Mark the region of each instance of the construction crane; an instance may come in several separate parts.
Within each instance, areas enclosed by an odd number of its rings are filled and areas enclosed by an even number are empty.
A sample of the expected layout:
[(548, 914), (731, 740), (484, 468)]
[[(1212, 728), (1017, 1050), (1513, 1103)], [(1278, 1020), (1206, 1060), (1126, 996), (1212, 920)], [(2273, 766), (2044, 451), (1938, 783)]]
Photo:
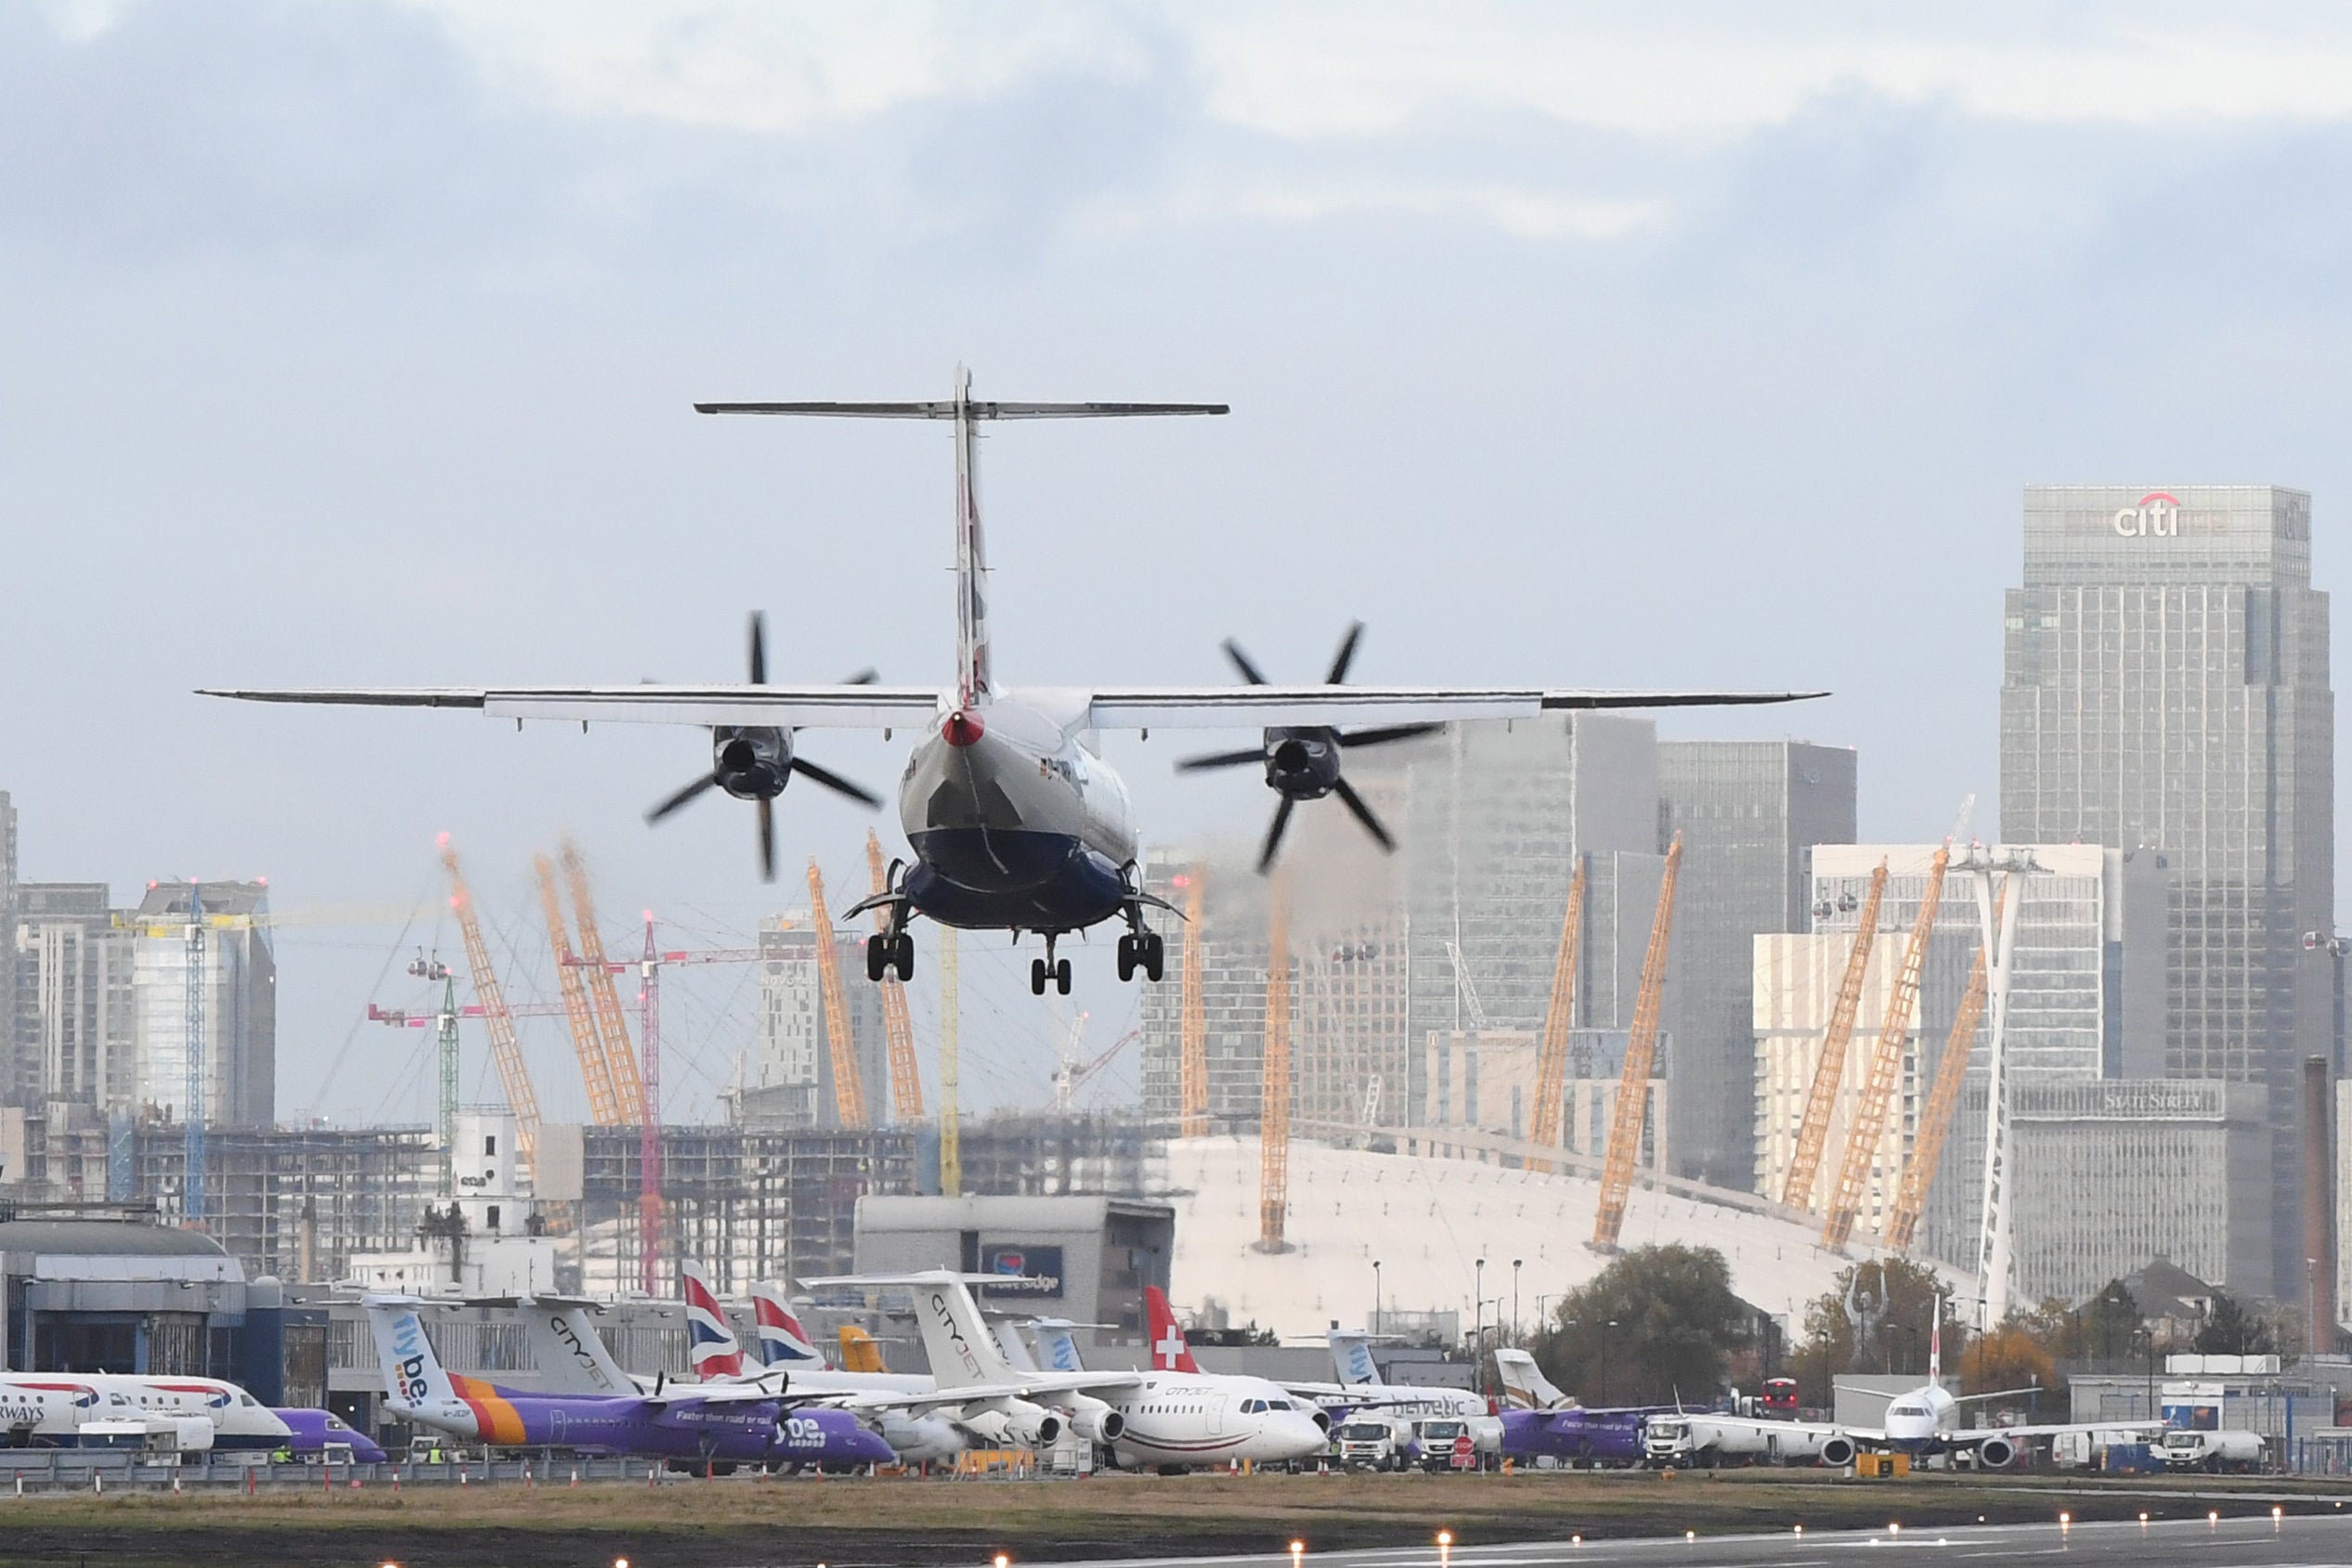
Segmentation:
[(1842, 1082), (1851, 1038), (1862, 997), (1889, 867), (1883, 859), (1874, 871), (1859, 916), (1854, 942), (1815, 1066), (1783, 1193), (1783, 1204), (1800, 1210), (1810, 1207), (1815, 1181)]
[(1682, 849), (1682, 836), (1677, 832), (1666, 856), (1657, 913), (1645, 957), (1607, 1143), (1592, 1246), (1596, 1251), (1614, 1251), (1618, 1245), (1644, 1131), (1671, 931), (1672, 913)]
[(581, 960), (620, 1125), (641, 1124), (660, 1120), (657, 1110), (648, 1117), (648, 1095), (641, 1076), (613, 977), (622, 967), (607, 961), (586, 868), (576, 844), (566, 837), (559, 851), (573, 905)]
[(1905, 1040), (1909, 1033), (1929, 940), (1932, 931), (1950, 854), (1949, 843), (1937, 849), (1920, 907), (1908, 940), (1862, 1093), (1850, 1123), (1842, 1163), (1823, 1230), (1823, 1246), (1840, 1252), (1850, 1238), (1901, 1072)]
[[(888, 1049), (887, 1056), (890, 1083), (893, 1121), (910, 1125), (924, 1120), (923, 1103), (910, 1014), (903, 983), (894, 973), (880, 980), (879, 990)], [(867, 851), (873, 893), (879, 895), (886, 890), (886, 875), (879, 837), (869, 830)], [(890, 921), (889, 910), (878, 907), (873, 912), (877, 931), (887, 932)]]
[[(1985, 1008), (1988, 991), (1987, 956), (1982, 945), (1957, 1010), (1930, 1091), (1921, 1111), (1894, 1205), (1883, 1233), (1887, 1246), (1906, 1252), (1912, 1245), (1962, 1094), (1976, 1034)], [(1995, 899), (1993, 925), (1998, 929), (2008, 889), (2006, 878)]]
[(451, 908), (458, 920), (466, 952), (474, 991), (481, 1003), (491, 1037), (493, 1060), (509, 1105), (516, 1118), (518, 1148), (526, 1162), (533, 1157), (539, 1121), (539, 1108), (510, 1014), (481, 929), (474, 900), (461, 873), (459, 859), (446, 833), (438, 836), (442, 861), (452, 885)]
[(1066, 1018), (1053, 1075), (1052, 1107), (1057, 1113), (1065, 1113), (1070, 1109), (1085, 1029), (1091, 1014), (1081, 1010), (1072, 1017)]
[(1289, 902), (1287, 875), (1277, 874), (1269, 890), (1269, 945), (1263, 1047), (1263, 1082), (1260, 1122), (1262, 1152), (1260, 1203), (1262, 1233), (1254, 1247), (1262, 1252), (1280, 1252), (1290, 1250), (1284, 1237), (1287, 1205), (1287, 1160), (1290, 1135), (1291, 1043), (1288, 934)]
[(444, 985), (442, 1005), (433, 1014), (413, 1015), (404, 1012), (388, 1012), (370, 1004), (368, 1020), (398, 1027), (435, 1028), (438, 1062), (435, 1133), (441, 1158), (440, 1197), (454, 1197), (455, 1128), (460, 1082), (460, 1042), (458, 1024), (461, 1017), (481, 1014), (478, 1006), (461, 1008), (455, 998), (454, 972), (435, 954), (429, 959), (422, 951), (406, 967), (410, 977)]
[(959, 1020), (959, 964), (956, 934), (953, 927), (942, 927), (938, 952), (941, 992), (940, 1062), (942, 1106), (940, 1160), (942, 1195), (961, 1197), (959, 1085), (958, 1075)]
[[(1066, 1112), (1071, 1108), (1076, 1095), (1085, 1090), (1091, 1081), (1113, 1063), (1125, 1049), (1143, 1036), (1139, 1027), (1126, 1031), (1103, 1051), (1089, 1058), (1079, 1061), (1073, 1053), (1057, 1070), (1055, 1081), (1056, 1109)], [(1085, 1017), (1083, 1014), (1079, 1022), (1082, 1030)], [(1073, 1048), (1076, 1043), (1073, 1030)]]
[[(1575, 989), (1586, 887), (1586, 870), (1580, 854), (1573, 870), (1540, 1049), (1539, 1079), (1530, 1141), (1546, 1147), (1558, 1147), (1562, 1139), (1563, 1103), (1569, 1043), (1574, 1022)], [(1550, 1173), (1555, 1167), (1549, 1160), (1535, 1162), (1537, 1168)]]
[(1205, 1136), (1208, 1130), (1208, 1092), (1205, 1037), (1203, 916), (1205, 865), (1196, 861), (1180, 881), (1185, 884), (1186, 917), (1180, 981), (1180, 1135), (1188, 1137)]
[(830, 1047), (838, 1124), (844, 1128), (863, 1128), (868, 1125), (865, 1098), (839, 966), (833, 928), (824, 898), (822, 876), (815, 859), (811, 859), (807, 875), (822, 1001)]
[(591, 1124), (600, 1127), (620, 1125), (620, 1113), (602, 1039), (578, 960), (575, 955), (566, 932), (552, 862), (543, 854), (533, 860), (563, 1000), (578, 1061), (587, 1094)]

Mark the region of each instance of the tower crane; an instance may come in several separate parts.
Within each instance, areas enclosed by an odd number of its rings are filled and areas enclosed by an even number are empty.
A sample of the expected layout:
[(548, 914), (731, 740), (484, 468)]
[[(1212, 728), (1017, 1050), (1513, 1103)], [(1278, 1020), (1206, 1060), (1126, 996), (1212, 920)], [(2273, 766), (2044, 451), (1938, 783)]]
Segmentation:
[(623, 966), (607, 961), (585, 863), (576, 845), (567, 837), (559, 849), (579, 938), (579, 952), (620, 1125), (641, 1125), (660, 1121), (657, 1109), (648, 1116), (648, 1096), (629, 1036), (626, 1019), (613, 978)]
[(1269, 901), (1269, 946), (1263, 1046), (1263, 1082), (1260, 1122), (1262, 1152), (1260, 1203), (1262, 1233), (1255, 1246), (1259, 1251), (1279, 1252), (1290, 1250), (1284, 1237), (1287, 1205), (1287, 1160), (1290, 1135), (1291, 1043), (1288, 933), (1289, 901), (1287, 874), (1277, 874), (1272, 880)]
[(452, 885), (451, 906), (461, 928), (474, 992), (481, 1004), (491, 1036), (493, 1061), (509, 1105), (516, 1117), (518, 1150), (526, 1161), (533, 1158), (539, 1118), (536, 1096), (520, 1049), (513, 1021), (481, 930), (473, 895), (461, 874), (459, 860), (447, 834), (438, 836), (442, 861)]
[(1681, 835), (1676, 833), (1666, 857), (1657, 913), (1644, 962), (1606, 1147), (1592, 1247), (1599, 1251), (1617, 1250), (1644, 1130), (1671, 932), (1672, 914), (1682, 848)]
[(586, 985), (566, 932), (552, 862), (544, 855), (538, 855), (533, 862), (566, 1016), (588, 1100), (591, 1123), (599, 1127), (620, 1125), (620, 1115), (607, 1060)]
[[(1579, 854), (1572, 875), (1540, 1044), (1537, 1094), (1530, 1141), (1548, 1148), (1560, 1146), (1568, 1048), (1574, 1020), (1575, 992), (1586, 883), (1585, 862)], [(1547, 1173), (1554, 1168), (1550, 1160), (1538, 1163)]]
[(1196, 861), (1185, 875), (1186, 919), (1180, 977), (1180, 1134), (1187, 1137), (1204, 1136), (1208, 1130), (1208, 1093), (1205, 1039), (1203, 913), (1205, 865)]
[(1071, 1108), (1080, 1059), (1079, 1054), (1085, 1029), (1091, 1014), (1081, 1010), (1067, 1022), (1057, 1055), (1057, 1062), (1053, 1077), (1053, 1108), (1058, 1113), (1067, 1113)]
[(1936, 851), (1920, 907), (1908, 940), (1862, 1093), (1850, 1123), (1842, 1163), (1823, 1230), (1823, 1245), (1833, 1251), (1842, 1251), (1851, 1235), (1902, 1069), (1904, 1047), (1918, 996), (1920, 978), (1950, 857), (1948, 842)]
[[(922, 1096), (909, 1008), (903, 980), (892, 972), (879, 982), (879, 997), (885, 1027), (894, 1122), (911, 1125), (923, 1120)], [(869, 830), (867, 851), (873, 894), (886, 892), (886, 875), (878, 836)], [(874, 916), (877, 931), (888, 933), (891, 917), (887, 907), (877, 907)]]
[[(1929, 1096), (1922, 1108), (1895, 1202), (1883, 1234), (1887, 1245), (1899, 1251), (1909, 1251), (1965, 1087), (1968, 1066), (1987, 1000), (1987, 958), (1981, 946), (1957, 1011)], [(2005, 880), (1996, 896), (1993, 922), (1998, 928), (2008, 889)]]
[(1800, 1210), (1810, 1207), (1815, 1180), (1842, 1082), (1851, 1038), (1862, 997), (1889, 868), (1883, 859), (1874, 872), (1862, 907), (1849, 961), (1824, 1037), (1822, 1052), (1816, 1062), (1783, 1192), (1783, 1204)]
[(807, 874), (822, 1000), (825, 1018), (835, 1085), (837, 1119), (842, 1128), (865, 1128), (868, 1124), (865, 1098), (839, 966), (834, 931), (824, 898), (822, 877), (816, 861), (812, 857)]

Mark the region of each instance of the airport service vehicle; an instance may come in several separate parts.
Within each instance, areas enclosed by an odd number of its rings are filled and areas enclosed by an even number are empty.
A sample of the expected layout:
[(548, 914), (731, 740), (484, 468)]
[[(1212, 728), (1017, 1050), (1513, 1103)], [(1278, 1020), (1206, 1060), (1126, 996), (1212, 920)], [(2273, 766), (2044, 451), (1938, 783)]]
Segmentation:
[[(1116, 947), (1119, 978), (1163, 978), (1164, 940), (1147, 925), (1147, 912), (1169, 907), (1141, 887), (1138, 826), (1124, 783), (1098, 752), (1102, 731), (1260, 727), (1254, 747), (1188, 760), (1188, 769), (1259, 766), (1278, 802), (1259, 864), (1270, 867), (1295, 806), (1334, 796), (1384, 849), (1392, 836), (1342, 774), (1345, 751), (1411, 739), (1453, 719), (1533, 718), (1549, 711), (1784, 702), (1823, 693), (1345, 686), (1361, 627), (1350, 630), (1320, 683), (1269, 683), (1231, 642), (1226, 646), (1244, 686), (1002, 688), (993, 670), (977, 480), (980, 428), (992, 421), (1227, 413), (1220, 404), (1046, 403), (979, 401), (960, 366), (949, 399), (899, 403), (739, 402), (696, 404), (704, 414), (932, 420), (952, 425), (955, 465), (954, 568), (957, 652), (950, 686), (769, 684), (761, 620), (753, 617), (747, 684), (211, 691), (210, 694), (256, 701), (471, 709), (497, 719), (675, 724), (709, 731), (709, 770), (647, 813), (656, 822), (715, 787), (756, 806), (762, 875), (774, 874), (773, 803), (796, 775), (873, 807), (875, 795), (798, 755), (798, 732), (809, 729), (909, 730), (921, 735), (900, 778), (898, 810), (914, 863), (894, 867), (884, 890), (843, 914), (885, 911), (886, 928), (867, 940), (868, 979), (912, 978), (916, 959), (909, 924), (919, 916), (959, 928), (1039, 935), (1046, 950), (1031, 965), (1032, 991), (1070, 991), (1070, 965), (1054, 952), (1058, 938), (1117, 919), (1127, 927)], [(1110, 592), (1071, 608), (1073, 623), (1116, 628)], [(883, 629), (903, 638), (903, 618)]]
[(390, 1456), (371, 1438), (357, 1430), (331, 1411), (317, 1408), (278, 1407), (272, 1412), (287, 1424), (292, 1435), (282, 1448), (301, 1459), (322, 1458), (331, 1462), (382, 1463)]
[(1767, 1419), (1794, 1419), (1799, 1410), (1798, 1386), (1795, 1380), (1784, 1377), (1768, 1379), (1764, 1381), (1760, 1398), (1760, 1414)]
[(1108, 1448), (1122, 1464), (1179, 1469), (1244, 1460), (1277, 1465), (1317, 1457), (1326, 1445), (1328, 1423), (1267, 1379), (1156, 1369), (1020, 1372), (1007, 1363), (971, 1294), (971, 1283), (1004, 1285), (1002, 1276), (928, 1271), (900, 1276), (867, 1276), (804, 1281), (812, 1287), (908, 1288), (939, 1391), (937, 1400), (1029, 1399), (1065, 1410), (1073, 1431)]
[(2250, 1471), (2262, 1468), (2266, 1447), (2260, 1434), (2243, 1430), (2175, 1430), (2164, 1432), (2158, 1452), (2166, 1468), (2173, 1471)]
[(1404, 1450), (1404, 1464), (1431, 1472), (1476, 1469), (1480, 1463), (1475, 1436), (1464, 1419), (1449, 1417), (1433, 1417), (1413, 1420)]
[(1726, 1463), (1818, 1463), (1829, 1436), (1819, 1427), (1798, 1427), (1790, 1422), (1676, 1411), (1649, 1415), (1644, 1428), (1644, 1462), (1651, 1468), (1715, 1468)]
[(1396, 1423), (1377, 1416), (1352, 1417), (1334, 1427), (1332, 1436), (1332, 1457), (1346, 1470), (1387, 1471), (1402, 1467), (1401, 1446), (1406, 1435)]
[(388, 1392), (386, 1410), (401, 1419), (495, 1446), (554, 1446), (578, 1451), (719, 1464), (859, 1465), (896, 1461), (888, 1445), (845, 1411), (808, 1406), (752, 1385), (719, 1388), (693, 1385), (680, 1390), (586, 1396), (526, 1393), (444, 1370), (426, 1335), (413, 1297), (363, 1296)]

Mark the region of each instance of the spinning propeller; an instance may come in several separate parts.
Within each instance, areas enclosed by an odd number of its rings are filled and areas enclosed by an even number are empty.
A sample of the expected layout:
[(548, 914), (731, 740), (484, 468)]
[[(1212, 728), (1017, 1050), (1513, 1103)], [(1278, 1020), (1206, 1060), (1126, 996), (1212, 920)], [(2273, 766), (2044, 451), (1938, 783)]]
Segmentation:
[[(796, 772), (819, 785), (877, 810), (883, 801), (865, 789), (793, 753), (792, 730), (771, 726), (713, 726), (711, 732), (713, 759), (710, 771), (648, 810), (646, 821), (657, 823), (715, 786), (738, 798), (753, 801), (757, 809), (762, 880), (774, 880), (773, 802)], [(765, 685), (764, 616), (754, 611), (749, 619), (748, 648), (749, 683)], [(845, 684), (866, 684), (876, 680), (875, 671), (867, 670), (851, 678)]]
[[(1440, 731), (1444, 726), (1431, 721), (1345, 732), (1325, 725), (1266, 728), (1260, 747), (1188, 758), (1177, 764), (1179, 771), (1198, 771), (1264, 762), (1267, 785), (1281, 796), (1256, 865), (1261, 875), (1271, 870), (1295, 803), (1335, 795), (1384, 850), (1394, 851), (1394, 839), (1372, 810), (1341, 774), (1341, 751), (1404, 741)], [(1325, 678), (1325, 685), (1343, 685), (1364, 627), (1357, 621), (1347, 630)], [(1233, 639), (1223, 642), (1224, 652), (1248, 684), (1267, 685), (1266, 678)]]

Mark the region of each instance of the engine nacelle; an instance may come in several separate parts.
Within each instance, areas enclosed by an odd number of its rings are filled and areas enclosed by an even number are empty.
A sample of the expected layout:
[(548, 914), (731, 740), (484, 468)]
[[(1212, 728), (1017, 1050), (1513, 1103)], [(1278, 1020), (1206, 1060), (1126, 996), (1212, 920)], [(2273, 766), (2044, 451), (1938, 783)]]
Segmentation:
[(712, 732), (712, 777), (730, 795), (745, 800), (773, 799), (781, 795), (791, 776), (793, 751), (790, 732), (779, 727), (716, 727)]
[(1060, 1417), (1029, 1401), (1009, 1398), (997, 1406), (963, 1416), (960, 1423), (967, 1432), (997, 1447), (1040, 1448), (1051, 1446), (1059, 1435), (1063, 1425)]
[(2009, 1467), (2018, 1457), (2018, 1446), (2012, 1440), (1994, 1435), (1984, 1440), (1977, 1446), (1977, 1460), (1982, 1468), (1998, 1470)]
[(1341, 749), (1335, 731), (1323, 727), (1269, 728), (1263, 732), (1266, 784), (1291, 800), (1319, 800), (1332, 792), (1341, 776)]
[(1856, 1445), (1852, 1439), (1841, 1434), (1833, 1434), (1823, 1441), (1820, 1450), (1821, 1462), (1830, 1467), (1841, 1469), (1854, 1462), (1857, 1452)]
[(880, 1434), (903, 1462), (915, 1463), (949, 1461), (970, 1446), (967, 1438), (952, 1420), (935, 1412), (916, 1417), (894, 1410), (883, 1412)]
[(1108, 1445), (1115, 1442), (1125, 1430), (1126, 1423), (1123, 1415), (1105, 1401), (1082, 1393), (1072, 1393), (1057, 1401), (1063, 1406), (1071, 1431), (1091, 1444)]

